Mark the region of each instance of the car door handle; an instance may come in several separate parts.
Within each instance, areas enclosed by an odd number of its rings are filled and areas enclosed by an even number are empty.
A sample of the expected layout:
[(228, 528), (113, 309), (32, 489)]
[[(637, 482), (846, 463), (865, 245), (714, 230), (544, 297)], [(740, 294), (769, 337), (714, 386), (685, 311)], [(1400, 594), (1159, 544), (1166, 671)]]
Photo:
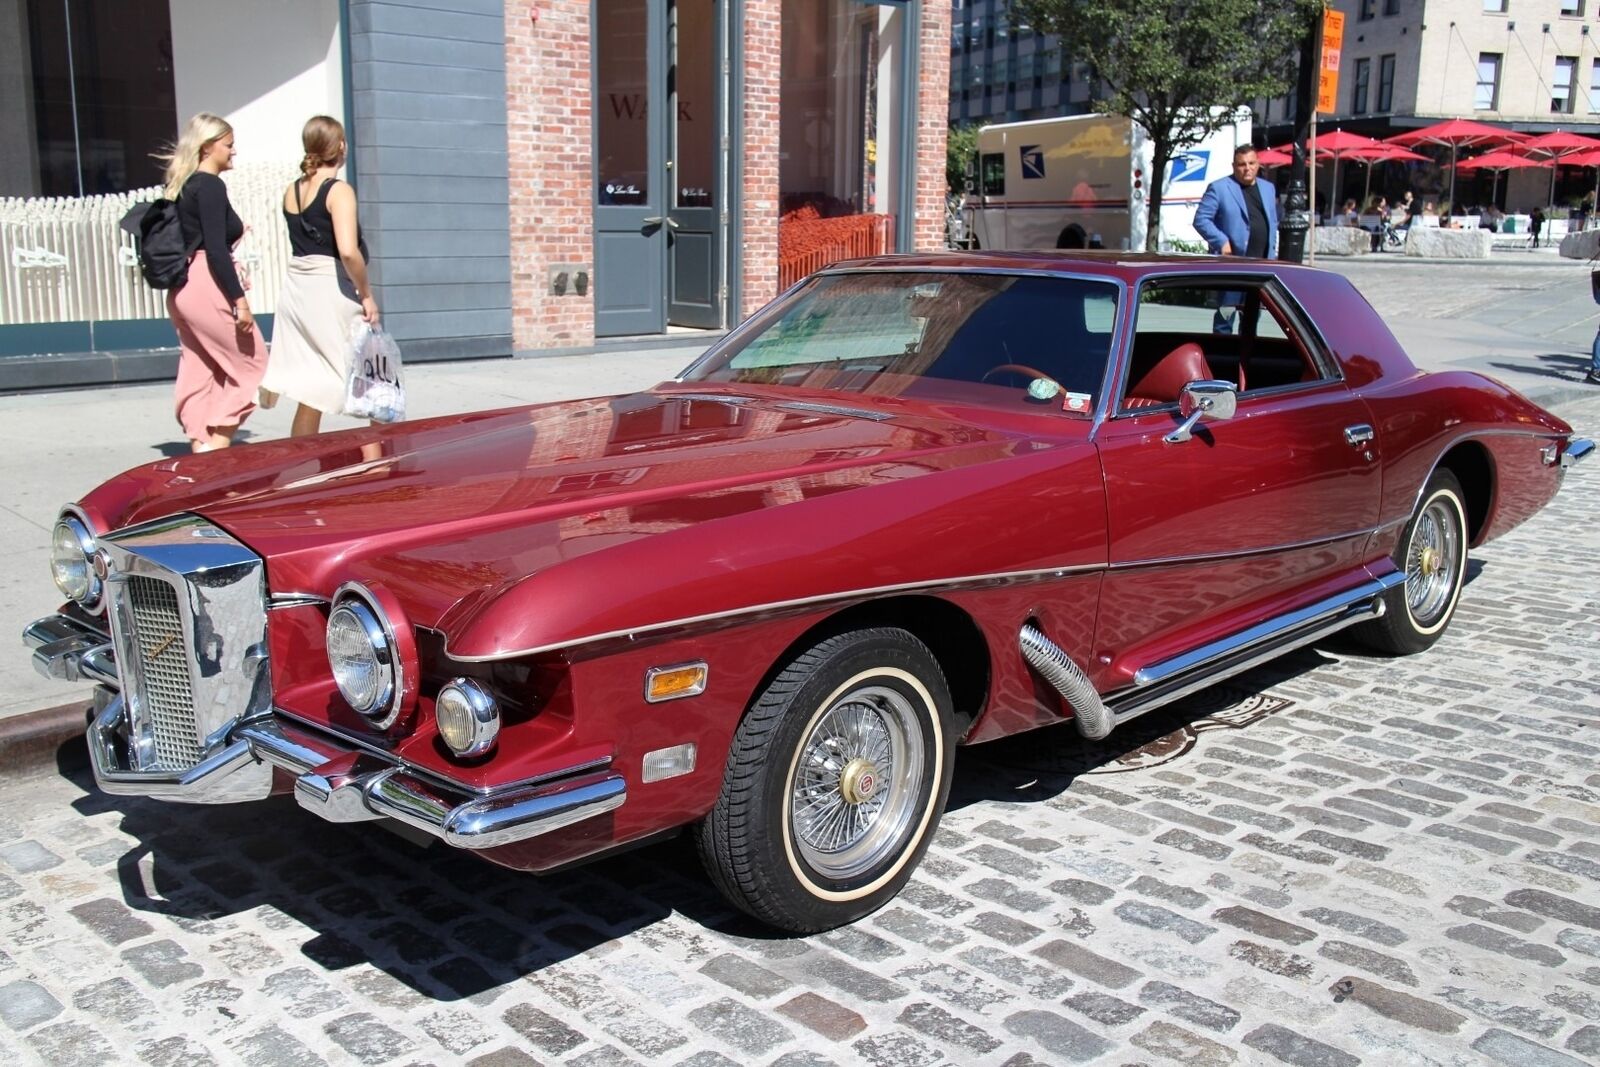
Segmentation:
[(674, 220), (669, 217), (659, 216), (654, 217), (646, 217), (642, 220), (645, 225), (654, 226), (659, 226), (664, 223), (669, 229), (675, 230), (679, 228), (679, 224)]
[(1346, 442), (1353, 447), (1362, 447), (1373, 441), (1375, 433), (1371, 425), (1361, 424), (1345, 427), (1343, 432)]

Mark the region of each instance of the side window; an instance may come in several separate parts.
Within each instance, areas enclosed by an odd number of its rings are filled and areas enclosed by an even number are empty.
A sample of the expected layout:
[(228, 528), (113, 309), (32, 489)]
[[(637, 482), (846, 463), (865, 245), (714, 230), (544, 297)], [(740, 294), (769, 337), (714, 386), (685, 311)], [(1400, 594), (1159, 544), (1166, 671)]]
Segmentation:
[(1005, 172), (1003, 155), (997, 153), (981, 155), (981, 188), (984, 196), (1005, 196)]
[(1130, 361), (1119, 409), (1126, 411), (1177, 403), (1185, 383), (1207, 377), (1232, 382), (1246, 395), (1287, 386), (1318, 381), (1327, 377), (1308, 343), (1266, 286), (1230, 281), (1156, 282), (1140, 288)]

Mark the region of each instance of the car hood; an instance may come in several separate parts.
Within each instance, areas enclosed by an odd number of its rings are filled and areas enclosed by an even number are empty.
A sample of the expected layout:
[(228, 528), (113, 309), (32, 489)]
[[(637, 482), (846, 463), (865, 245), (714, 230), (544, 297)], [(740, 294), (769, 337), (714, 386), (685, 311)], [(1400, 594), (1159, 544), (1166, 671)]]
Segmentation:
[[(680, 559), (692, 533), (691, 556), (722, 555), (721, 568), (735, 567), (736, 545), (717, 546), (705, 537), (783, 539), (783, 523), (765, 519), (759, 534), (737, 520), (874, 487), (890, 486), (1050, 447), (1017, 427), (980, 425), (962, 410), (870, 397), (859, 407), (841, 406), (840, 398), (772, 397), (666, 387), (651, 392), (480, 413), (331, 434), (310, 440), (273, 442), (151, 464), (104, 486), (84, 502), (116, 527), (181, 511), (201, 513), (265, 557), (272, 591), (327, 596), (344, 580), (383, 581), (402, 598), (415, 624), (444, 625), (533, 575), (644, 539), (670, 538)], [(1056, 418), (1067, 441), (1085, 436), (1087, 424)]]

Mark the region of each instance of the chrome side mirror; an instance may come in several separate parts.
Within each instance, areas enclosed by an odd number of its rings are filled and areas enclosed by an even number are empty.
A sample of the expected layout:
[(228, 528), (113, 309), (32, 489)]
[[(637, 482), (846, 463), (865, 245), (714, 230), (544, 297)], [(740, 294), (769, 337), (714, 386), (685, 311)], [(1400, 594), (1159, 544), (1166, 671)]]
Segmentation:
[(1170, 444), (1191, 440), (1193, 428), (1202, 420), (1224, 420), (1232, 418), (1236, 412), (1237, 390), (1233, 383), (1224, 380), (1195, 380), (1184, 386), (1179, 400), (1180, 412), (1186, 419), (1162, 439)]

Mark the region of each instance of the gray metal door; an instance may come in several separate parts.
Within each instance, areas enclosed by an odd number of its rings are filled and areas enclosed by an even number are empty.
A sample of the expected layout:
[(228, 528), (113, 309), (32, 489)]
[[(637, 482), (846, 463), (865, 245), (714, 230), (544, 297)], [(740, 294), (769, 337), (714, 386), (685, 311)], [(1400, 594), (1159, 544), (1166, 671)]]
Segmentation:
[(593, 5), (595, 110), (595, 331), (597, 336), (660, 333), (666, 326), (667, 191), (664, 181), (665, 148), (661, 116), (666, 110), (666, 8), (663, 0), (599, 0)]
[(673, 325), (713, 328), (723, 325), (723, 235), (725, 110), (723, 69), (725, 4), (712, 0), (668, 0), (668, 155), (667, 163), (669, 320)]

